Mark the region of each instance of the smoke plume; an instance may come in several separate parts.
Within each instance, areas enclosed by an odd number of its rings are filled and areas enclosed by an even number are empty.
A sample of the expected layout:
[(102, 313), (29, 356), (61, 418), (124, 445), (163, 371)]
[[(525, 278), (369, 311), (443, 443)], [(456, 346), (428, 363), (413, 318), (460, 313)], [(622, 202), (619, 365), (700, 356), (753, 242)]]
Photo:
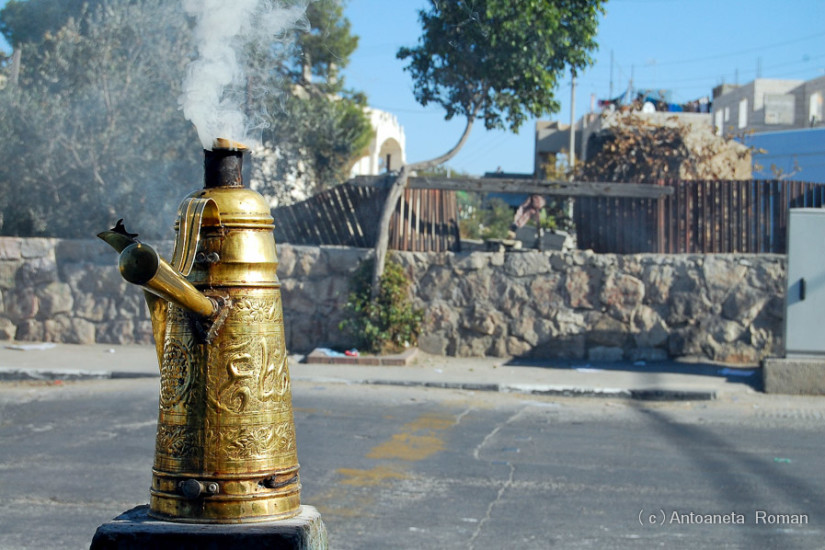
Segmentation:
[(303, 23), (306, 0), (290, 1), (289, 7), (275, 0), (183, 0), (184, 11), (195, 20), (194, 36), (198, 55), (188, 66), (180, 101), (185, 117), (195, 125), (204, 148), (210, 150), (215, 139), (224, 138), (250, 145), (257, 141), (248, 133), (259, 124), (247, 117), (244, 109), (249, 91), (244, 69), (246, 65), (245, 54), (256, 46), (266, 48), (274, 42), (286, 40), (287, 31)]

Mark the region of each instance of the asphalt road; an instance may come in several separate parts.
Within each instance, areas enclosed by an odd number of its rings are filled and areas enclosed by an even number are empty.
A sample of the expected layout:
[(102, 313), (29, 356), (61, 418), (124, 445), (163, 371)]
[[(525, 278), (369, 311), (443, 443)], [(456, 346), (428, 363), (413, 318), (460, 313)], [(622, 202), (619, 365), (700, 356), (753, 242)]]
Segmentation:
[[(825, 400), (754, 395), (707, 402), (655, 403), (587, 398), (539, 398), (500, 393), (296, 382), (293, 391), (304, 502), (320, 509), (334, 549), (389, 548), (527, 549), (532, 548), (822, 548), (825, 540), (825, 440), (822, 436)], [(0, 383), (0, 549), (87, 548), (97, 526), (123, 511), (148, 501), (157, 404), (157, 379), (63, 383)]]

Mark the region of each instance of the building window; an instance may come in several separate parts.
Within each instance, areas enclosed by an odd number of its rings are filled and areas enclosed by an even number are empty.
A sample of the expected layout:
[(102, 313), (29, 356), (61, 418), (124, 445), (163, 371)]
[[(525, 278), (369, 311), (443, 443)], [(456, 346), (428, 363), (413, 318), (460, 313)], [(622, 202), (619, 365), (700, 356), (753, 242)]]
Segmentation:
[(823, 120), (823, 95), (819, 92), (814, 92), (809, 99), (809, 121), (811, 126), (821, 123)]
[(741, 129), (746, 127), (748, 122), (748, 102), (747, 97), (739, 101), (738, 124), (738, 128)]
[(714, 123), (716, 135), (722, 135), (723, 129), (723, 112), (724, 111), (720, 110), (715, 112), (715, 125)]
[(724, 122), (728, 122), (730, 119), (730, 108), (726, 106), (724, 109)]

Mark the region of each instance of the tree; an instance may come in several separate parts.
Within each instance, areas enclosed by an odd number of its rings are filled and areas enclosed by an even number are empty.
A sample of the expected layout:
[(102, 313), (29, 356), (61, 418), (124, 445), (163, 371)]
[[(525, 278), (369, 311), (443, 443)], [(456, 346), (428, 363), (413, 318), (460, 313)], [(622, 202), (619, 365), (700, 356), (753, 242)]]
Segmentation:
[(55, 33), (64, 26), (70, 17), (79, 17), (84, 10), (91, 11), (106, 0), (9, 0), (0, 12), (0, 31), (11, 45), (16, 46), (23, 43), (35, 44), (39, 42), (49, 33)]
[(295, 37), (296, 46), (281, 66), (278, 77), (281, 81), (270, 86), (283, 88), (284, 93), (272, 97), (266, 106), (268, 127), (263, 132), (262, 147), (253, 177), (257, 189), (280, 205), (296, 201), (346, 180), (352, 163), (368, 145), (373, 133), (371, 123), (365, 113), (366, 99), (363, 95), (346, 89), (339, 72), (347, 63), (359, 40), (351, 34), (349, 21), (343, 16), (342, 2), (338, 0), (316, 0), (307, 6), (308, 32), (298, 32)]
[[(192, 185), (198, 162), (191, 153), (194, 133), (178, 112), (177, 96), (190, 45), (179, 29), (186, 26), (181, 13), (165, 0), (110, 0), (103, 5), (83, 8), (55, 31), (46, 32), (35, 42), (23, 44), (25, 55), (18, 86), (10, 86), (0, 92), (0, 123), (8, 145), (0, 171), (0, 205), (3, 215), (2, 234), (36, 236), (89, 237), (124, 216), (140, 227), (140, 231), (154, 238), (168, 234), (180, 198)], [(14, 30), (12, 36), (21, 36), (20, 30)]]
[(451, 2), (430, 0), (428, 8), (418, 12), (423, 32), (416, 47), (399, 49), (397, 57), (409, 62), (406, 68), (412, 75), (416, 100), (424, 106), (434, 102), (444, 108), (447, 121), (458, 115), (466, 119), (465, 129), (454, 147), (439, 157), (402, 166), (390, 190), (382, 211), (375, 253), (376, 258), (372, 281), (374, 296), (384, 267), (389, 237), (389, 221), (411, 172), (431, 168), (452, 159), (465, 143), (476, 120), (480, 119), (487, 129), (507, 129), (516, 132), (527, 119), (558, 111), (560, 106), (553, 93), (558, 83), (568, 69), (574, 73), (587, 67), (592, 61), (589, 54), (596, 46), (597, 17), (602, 11), (603, 0), (466, 0)]
[[(148, 238), (168, 237), (180, 199), (199, 184), (201, 169), (195, 133), (177, 108), (182, 79), (193, 50), (191, 30), (178, 2), (159, 0), (96, 0), (86, 3), (58, 0), (11, 1), (0, 14), (3, 29), (24, 52), (19, 85), (0, 90), (0, 128), (7, 141), (0, 179), (0, 233), (7, 235), (89, 237), (122, 217), (131, 221), (131, 229)], [(267, 109), (273, 129), (263, 134), (270, 148), (292, 152), (286, 159), (324, 183), (334, 180), (349, 166), (351, 152), (363, 148), (364, 134), (371, 131), (360, 107), (364, 102), (354, 94), (342, 102), (325, 92), (341, 85), (332, 77), (306, 84), (320, 91), (311, 95), (294, 93), (300, 81), (302, 56), (279, 42), (249, 61), (268, 67), (261, 82), (249, 82), (278, 92), (263, 103), (248, 102), (247, 109)], [(335, 17), (342, 12), (336, 0), (319, 0), (314, 6), (320, 22), (312, 26), (313, 47), (323, 49), (325, 35), (335, 37), (334, 43), (327, 42), (329, 56), (345, 60), (356, 45), (354, 38), (344, 39), (349, 26)], [(335, 67), (320, 54), (315, 54), (314, 73), (332, 75)], [(285, 169), (271, 183), (271, 190), (281, 189)]]

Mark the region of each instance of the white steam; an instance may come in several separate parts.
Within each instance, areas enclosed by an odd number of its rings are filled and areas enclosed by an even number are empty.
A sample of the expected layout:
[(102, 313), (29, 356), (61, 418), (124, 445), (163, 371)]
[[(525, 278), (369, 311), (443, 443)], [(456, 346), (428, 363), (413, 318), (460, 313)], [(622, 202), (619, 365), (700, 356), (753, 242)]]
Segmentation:
[(289, 8), (276, 0), (182, 0), (184, 11), (195, 20), (194, 36), (199, 56), (189, 64), (179, 102), (186, 118), (195, 125), (204, 148), (210, 150), (215, 139), (224, 138), (250, 145), (257, 141), (247, 134), (257, 125), (248, 120), (244, 109), (248, 93), (246, 80), (244, 52), (248, 46), (255, 44), (266, 46), (278, 40), (284, 40), (284, 34), (302, 21), (306, 5), (305, 1), (291, 1)]

